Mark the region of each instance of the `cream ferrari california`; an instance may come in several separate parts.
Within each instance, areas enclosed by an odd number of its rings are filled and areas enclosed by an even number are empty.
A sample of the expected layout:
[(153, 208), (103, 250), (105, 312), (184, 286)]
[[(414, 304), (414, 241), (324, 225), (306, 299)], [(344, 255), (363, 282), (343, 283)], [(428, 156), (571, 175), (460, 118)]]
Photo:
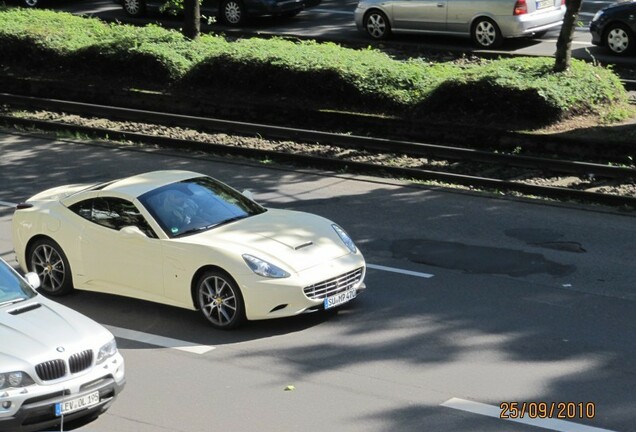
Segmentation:
[(347, 233), (338, 225), (317, 215), (280, 209), (267, 209), (225, 184), (205, 175), (186, 171), (155, 171), (105, 183), (89, 185), (69, 185), (46, 190), (18, 205), (13, 218), (13, 237), (17, 260), (23, 270), (36, 272), (42, 280), (40, 289), (51, 295), (65, 295), (75, 288), (132, 297), (200, 311), (212, 326), (223, 329), (233, 328), (245, 321), (291, 316), (307, 312), (336, 308), (353, 299), (364, 289), (365, 263), (363, 256)]

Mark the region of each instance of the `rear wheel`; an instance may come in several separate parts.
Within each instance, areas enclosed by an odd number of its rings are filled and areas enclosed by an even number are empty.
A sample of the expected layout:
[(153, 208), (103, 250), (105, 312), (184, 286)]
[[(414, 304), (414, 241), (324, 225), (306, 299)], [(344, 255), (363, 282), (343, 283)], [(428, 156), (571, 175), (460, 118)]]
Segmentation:
[(503, 38), (500, 29), (494, 21), (485, 17), (476, 19), (473, 24), (471, 32), (472, 39), (475, 44), (482, 48), (488, 48), (493, 49), (499, 47), (503, 42)]
[(246, 320), (243, 297), (235, 281), (227, 274), (220, 271), (211, 270), (204, 273), (199, 279), (196, 286), (196, 293), (199, 307), (203, 315), (212, 326), (219, 329), (229, 329), (234, 328), (240, 325)]
[(371, 38), (379, 40), (386, 39), (391, 34), (391, 29), (389, 21), (387, 17), (383, 12), (379, 11), (369, 11), (365, 16), (363, 21), (364, 27), (367, 33)]
[(139, 17), (145, 14), (146, 6), (144, 0), (124, 0), (123, 5), (124, 10), (126, 14), (132, 17)]
[(605, 44), (614, 54), (623, 55), (630, 53), (634, 50), (634, 37), (631, 31), (625, 26), (621, 24), (612, 24), (607, 29), (605, 37)]
[(242, 2), (235, 0), (225, 0), (221, 5), (219, 13), (219, 19), (224, 23), (233, 26), (238, 26), (244, 24), (246, 20), (246, 15), (245, 8)]
[(32, 246), (28, 254), (29, 270), (35, 272), (39, 275), (41, 282), (39, 289), (50, 295), (57, 296), (65, 295), (72, 291), (73, 287), (70, 266), (66, 257), (60, 246), (52, 240), (47, 238), (43, 238), (36, 241)]

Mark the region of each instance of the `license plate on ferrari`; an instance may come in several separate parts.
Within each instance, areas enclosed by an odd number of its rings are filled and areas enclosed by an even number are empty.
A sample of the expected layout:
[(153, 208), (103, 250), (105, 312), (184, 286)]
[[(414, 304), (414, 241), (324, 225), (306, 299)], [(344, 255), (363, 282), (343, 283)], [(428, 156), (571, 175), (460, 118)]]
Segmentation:
[(57, 402), (55, 406), (56, 416), (61, 416), (61, 415), (70, 413), (93, 406), (98, 404), (100, 400), (99, 391), (95, 391), (95, 392), (73, 399), (58, 403)]
[(326, 298), (324, 300), (324, 309), (332, 308), (343, 304), (355, 298), (356, 296), (356, 289), (348, 289), (348, 290)]
[(554, 1), (552, 0), (538, 0), (536, 3), (536, 8), (538, 9), (542, 9), (550, 7), (554, 5)]

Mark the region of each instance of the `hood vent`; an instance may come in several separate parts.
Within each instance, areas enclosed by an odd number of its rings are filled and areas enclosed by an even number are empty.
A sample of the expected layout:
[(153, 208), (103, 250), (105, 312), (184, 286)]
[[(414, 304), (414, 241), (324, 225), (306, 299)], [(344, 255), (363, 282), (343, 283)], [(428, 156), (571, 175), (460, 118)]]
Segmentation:
[(22, 307), (14, 309), (8, 312), (9, 314), (13, 315), (17, 315), (37, 309), (41, 307), (41, 304), (37, 303), (32, 303), (32, 304)]
[(306, 242), (294, 247), (294, 250), (298, 250), (309, 246), (313, 245), (313, 242), (311, 241), (307, 241), (309, 242)]

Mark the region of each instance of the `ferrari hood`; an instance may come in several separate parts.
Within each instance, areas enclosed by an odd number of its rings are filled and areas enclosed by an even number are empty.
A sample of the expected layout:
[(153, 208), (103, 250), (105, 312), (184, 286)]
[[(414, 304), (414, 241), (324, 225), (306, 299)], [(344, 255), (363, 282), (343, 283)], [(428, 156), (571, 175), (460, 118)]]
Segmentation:
[(57, 304), (39, 295), (29, 300), (0, 308), (0, 360), (0, 364), (19, 362), (36, 363), (56, 358), (61, 355), (58, 349), (63, 349), (65, 353), (69, 354), (87, 349), (98, 348), (112, 337), (108, 331), (96, 322), (64, 306)]
[(203, 243), (232, 245), (234, 249), (241, 253), (251, 254), (263, 259), (280, 263), (286, 268), (295, 271), (300, 271), (351, 253), (336, 233), (332, 226), (333, 222), (319, 216), (307, 213), (286, 210), (270, 209), (266, 212), (193, 236), (191, 240)]

